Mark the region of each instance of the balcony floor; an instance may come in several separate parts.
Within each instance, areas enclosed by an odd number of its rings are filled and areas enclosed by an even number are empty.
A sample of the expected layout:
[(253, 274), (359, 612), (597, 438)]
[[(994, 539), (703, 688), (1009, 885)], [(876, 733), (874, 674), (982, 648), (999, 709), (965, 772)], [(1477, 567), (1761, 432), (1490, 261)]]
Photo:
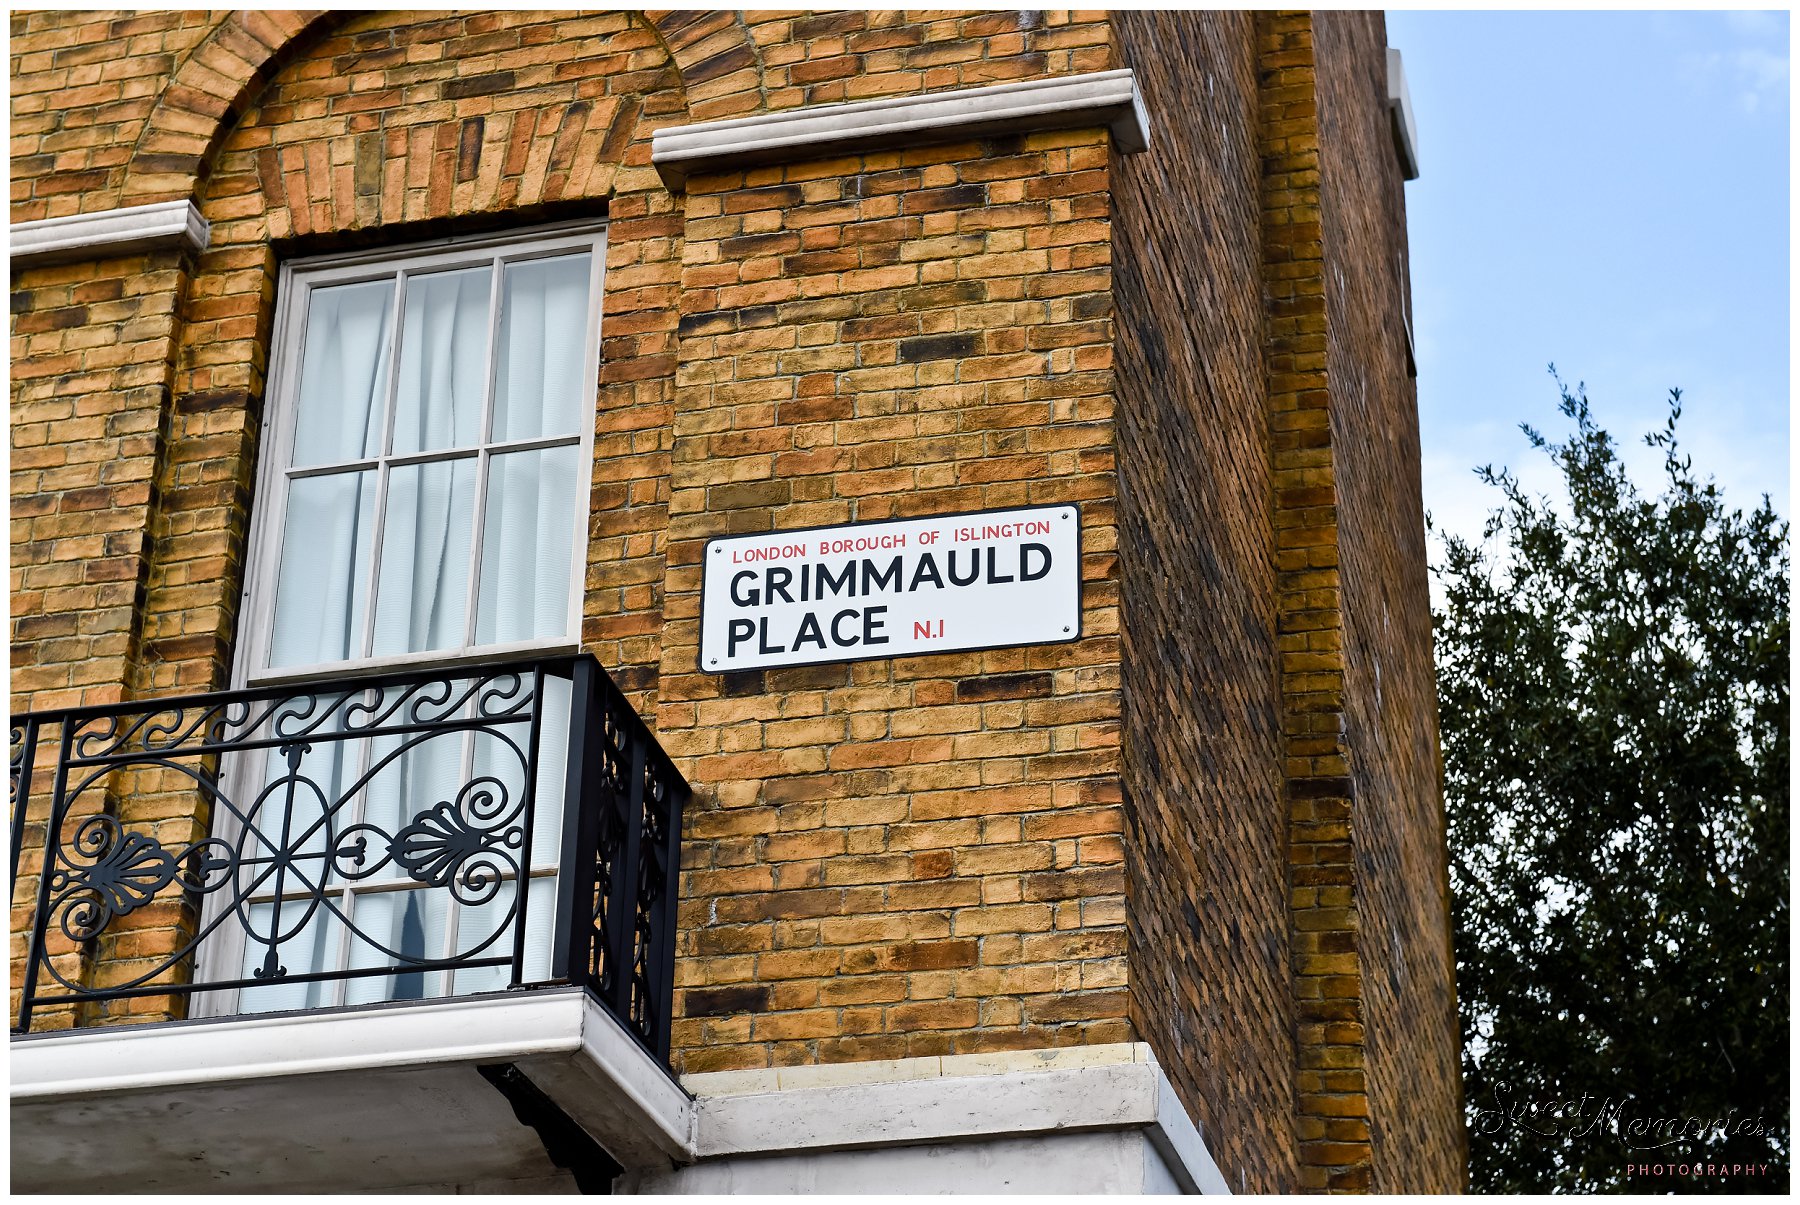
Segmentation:
[(691, 1158), (692, 1101), (581, 989), (557, 989), (410, 1004), (50, 1033), (14, 1039), (11, 1045), (12, 1188), (16, 1192), (100, 1193), (173, 1191), (325, 1192), (471, 1188), (574, 1191), (567, 1175), (553, 1163), (538, 1132), (518, 1119), (508, 1098), (476, 1068), (510, 1062), (624, 1167), (650, 1169)]

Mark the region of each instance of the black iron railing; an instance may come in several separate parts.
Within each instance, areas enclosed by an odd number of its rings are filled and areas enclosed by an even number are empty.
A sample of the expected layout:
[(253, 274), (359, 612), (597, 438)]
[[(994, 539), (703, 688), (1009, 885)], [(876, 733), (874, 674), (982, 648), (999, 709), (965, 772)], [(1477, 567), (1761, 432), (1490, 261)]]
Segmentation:
[(680, 827), (689, 787), (595, 660), (584, 655), (22, 714), (11, 721), (13, 882), (36, 885), (14, 1033), (51, 1013), (60, 1027), (153, 1001), (194, 1016), (332, 1006), (559, 984), (584, 985), (660, 1060), (667, 1062)]

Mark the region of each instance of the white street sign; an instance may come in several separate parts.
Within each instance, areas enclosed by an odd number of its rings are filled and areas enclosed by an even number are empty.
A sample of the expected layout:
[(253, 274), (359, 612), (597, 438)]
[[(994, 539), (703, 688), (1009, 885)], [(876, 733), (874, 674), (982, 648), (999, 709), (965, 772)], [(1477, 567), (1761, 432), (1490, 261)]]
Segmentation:
[(1080, 637), (1080, 519), (1078, 507), (1068, 504), (716, 538), (706, 544), (702, 594), (700, 668), (707, 672), (721, 672), (1071, 641)]

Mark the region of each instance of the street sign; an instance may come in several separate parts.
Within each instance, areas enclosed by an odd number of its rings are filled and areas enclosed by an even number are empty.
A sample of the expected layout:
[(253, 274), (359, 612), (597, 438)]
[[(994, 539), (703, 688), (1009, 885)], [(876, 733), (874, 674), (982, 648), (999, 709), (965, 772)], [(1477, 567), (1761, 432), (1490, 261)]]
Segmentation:
[(711, 673), (1071, 641), (1080, 637), (1080, 514), (1074, 504), (885, 521), (712, 539), (705, 548), (701, 609), (700, 668)]

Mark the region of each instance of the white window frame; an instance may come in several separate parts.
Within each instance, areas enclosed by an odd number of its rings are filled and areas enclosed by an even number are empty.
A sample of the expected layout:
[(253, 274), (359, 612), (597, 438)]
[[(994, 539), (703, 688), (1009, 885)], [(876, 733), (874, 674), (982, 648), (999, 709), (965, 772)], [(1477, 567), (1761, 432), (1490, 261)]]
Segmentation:
[[(329, 681), (404, 670), (466, 667), (578, 651), (588, 552), (606, 242), (606, 221), (588, 220), (534, 228), (289, 260), (279, 270), (257, 478), (247, 539), (246, 568), (231, 681), (233, 688)], [(363, 465), (391, 467), (469, 457), (477, 458), (476, 493), (472, 501), (468, 599), (463, 647), (276, 669), (268, 667), (289, 480)], [(291, 460), (297, 427), (299, 384), (310, 295), (315, 288), (457, 270), (493, 264), (485, 360), (486, 388), (476, 444), (398, 455), (389, 454), (404, 322), (405, 287), (394, 289), (383, 441), (377, 456), (293, 469)], [(474, 645), (489, 459), (498, 453), (578, 445), (578, 505), (574, 514), (567, 624), (563, 638)], [(582, 392), (587, 401), (577, 440), (558, 436), (487, 443), (494, 405), (497, 355), (506, 264), (585, 251), (591, 255)], [(200, 983), (236, 978), (242, 966), (245, 935), (229, 923), (220, 925), (199, 950)], [(374, 504), (375, 542), (363, 636), (368, 641), (378, 593), (386, 476), (382, 474)], [(199, 1017), (237, 1014), (238, 990), (196, 992), (191, 1011)], [(230, 775), (233, 799), (255, 792), (263, 759), (240, 756)], [(560, 843), (551, 841), (518, 876), (524, 886), (556, 873)], [(361, 895), (405, 887), (404, 882), (341, 884), (336, 893)], [(201, 924), (203, 932), (230, 903), (223, 892), (208, 897)], [(343, 1004), (349, 980), (331, 981), (332, 1006)], [(451, 971), (426, 972), (445, 992), (453, 992)], [(333, 966), (346, 963), (345, 933), (339, 932)], [(236, 827), (223, 809), (214, 823)]]
[[(232, 683), (237, 688), (440, 666), (465, 665), (578, 651), (591, 509), (594, 400), (579, 433), (578, 526), (573, 540), (566, 638), (481, 645), (473, 643), (485, 516), (483, 504), (490, 457), (500, 453), (571, 444), (565, 436), (476, 444), (397, 455), (387, 453), (398, 372), (390, 372), (383, 446), (378, 456), (291, 469), (290, 465), (298, 418), (298, 389), (310, 292), (316, 288), (542, 258), (592, 249), (583, 396), (597, 400), (606, 235), (605, 221), (560, 224), (520, 233), (457, 237), (393, 248), (293, 259), (280, 267), (256, 491), (253, 501)], [(458, 648), (271, 669), (268, 665), (287, 499), (286, 477), (345, 471), (354, 465), (395, 467), (464, 457), (479, 447), (472, 515), (469, 599), (465, 614), (469, 642)], [(485, 439), (492, 412), (504, 270), (493, 272), (485, 369), (487, 383), (480, 436)], [(370, 639), (379, 575), (386, 477), (384, 473), (373, 506), (375, 545), (371, 551), (371, 581), (363, 637)], [(400, 363), (405, 289), (394, 289), (390, 364)]]

